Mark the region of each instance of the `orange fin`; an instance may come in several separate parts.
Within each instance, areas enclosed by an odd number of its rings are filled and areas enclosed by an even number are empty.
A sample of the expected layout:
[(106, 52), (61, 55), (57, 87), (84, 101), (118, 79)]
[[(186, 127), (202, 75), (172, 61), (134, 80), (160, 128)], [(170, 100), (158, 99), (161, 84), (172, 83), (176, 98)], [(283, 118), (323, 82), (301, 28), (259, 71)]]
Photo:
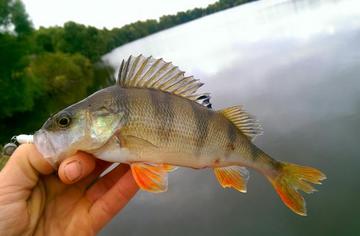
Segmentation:
[(162, 164), (163, 167), (166, 172), (172, 172), (178, 169), (178, 167), (176, 166), (171, 165), (167, 164)]
[(249, 178), (249, 172), (245, 167), (235, 166), (231, 166), (227, 167), (224, 167), (214, 168), (214, 173), (222, 187), (226, 188), (227, 187), (232, 187), (241, 192), (246, 193), (247, 189), (247, 182)]
[(326, 176), (320, 171), (314, 168), (310, 167), (297, 165), (289, 163), (280, 162), (281, 165), (279, 170), (279, 174), (273, 177), (267, 176), (267, 177), (272, 184), (282, 200), (286, 206), (296, 213), (303, 216), (307, 216), (305, 200), (302, 195), (297, 191), (300, 190), (306, 193), (311, 193), (317, 190), (309, 183), (318, 184), (322, 183), (319, 181), (326, 179)]
[(131, 163), (131, 168), (133, 176), (139, 187), (143, 190), (151, 192), (163, 192), (167, 191), (168, 181), (167, 170), (161, 165), (163, 164), (157, 165), (158, 164), (140, 163), (133, 163), (132, 165)]

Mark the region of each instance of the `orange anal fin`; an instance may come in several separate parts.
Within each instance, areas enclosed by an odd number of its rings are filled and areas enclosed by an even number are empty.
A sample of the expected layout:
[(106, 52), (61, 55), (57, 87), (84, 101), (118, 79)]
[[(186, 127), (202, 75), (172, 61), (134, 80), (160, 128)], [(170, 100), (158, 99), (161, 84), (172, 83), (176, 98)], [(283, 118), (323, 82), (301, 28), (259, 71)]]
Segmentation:
[(226, 188), (227, 187), (232, 187), (241, 192), (246, 193), (247, 189), (247, 182), (249, 178), (249, 174), (248, 170), (244, 167), (236, 166), (230, 166), (228, 167), (224, 167), (214, 168), (214, 173), (222, 187)]
[(163, 192), (167, 191), (168, 181), (167, 171), (162, 165), (143, 163), (133, 163), (135, 164), (131, 164), (131, 167), (132, 173), (136, 182), (141, 189), (146, 191), (153, 192)]

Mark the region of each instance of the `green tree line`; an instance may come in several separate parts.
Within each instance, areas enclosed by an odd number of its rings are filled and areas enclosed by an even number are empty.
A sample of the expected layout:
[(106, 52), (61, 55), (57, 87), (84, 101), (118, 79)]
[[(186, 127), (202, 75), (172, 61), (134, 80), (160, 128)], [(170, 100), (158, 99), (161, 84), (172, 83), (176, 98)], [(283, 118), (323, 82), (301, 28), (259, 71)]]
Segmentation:
[(221, 0), (204, 8), (196, 8), (191, 10), (179, 12), (174, 15), (166, 15), (156, 19), (135, 22), (119, 28), (114, 28), (110, 30), (105, 28), (101, 29), (72, 22), (67, 22), (61, 27), (48, 27), (35, 30), (21, 0), (0, 0), (0, 133), (0, 144), (7, 142), (13, 135), (23, 133), (32, 133), (39, 128), (46, 118), (52, 113), (83, 98), (89, 94), (111, 83), (113, 73), (113, 69), (101, 62), (101, 56), (122, 45), (132, 41), (174, 26), (229, 8), (248, 2), (253, 0)]

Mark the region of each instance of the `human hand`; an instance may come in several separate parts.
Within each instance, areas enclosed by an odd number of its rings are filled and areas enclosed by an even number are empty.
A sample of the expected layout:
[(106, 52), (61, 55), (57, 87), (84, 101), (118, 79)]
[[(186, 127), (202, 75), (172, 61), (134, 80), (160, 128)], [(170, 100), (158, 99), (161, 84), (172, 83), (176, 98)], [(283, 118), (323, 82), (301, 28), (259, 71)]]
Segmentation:
[(63, 161), (60, 165), (57, 176), (53, 169), (32, 144), (23, 144), (18, 147), (6, 165), (0, 173), (0, 235), (94, 235), (110, 221), (128, 202), (137, 192), (138, 188), (127, 165), (120, 165), (104, 176), (99, 178), (100, 174), (108, 167), (110, 163), (99, 160), (88, 154), (81, 152)]

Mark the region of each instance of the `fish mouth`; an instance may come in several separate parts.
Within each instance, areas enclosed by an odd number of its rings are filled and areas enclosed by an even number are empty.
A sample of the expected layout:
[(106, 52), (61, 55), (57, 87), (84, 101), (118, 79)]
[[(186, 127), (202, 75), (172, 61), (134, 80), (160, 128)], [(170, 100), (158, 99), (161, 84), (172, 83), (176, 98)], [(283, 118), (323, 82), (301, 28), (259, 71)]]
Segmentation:
[(43, 155), (44, 159), (45, 159), (55, 168), (59, 167), (58, 166), (58, 156), (59, 156), (53, 144), (52, 143), (50, 138), (48, 138), (47, 132), (41, 129), (35, 133), (34, 136), (34, 143), (39, 152)]

